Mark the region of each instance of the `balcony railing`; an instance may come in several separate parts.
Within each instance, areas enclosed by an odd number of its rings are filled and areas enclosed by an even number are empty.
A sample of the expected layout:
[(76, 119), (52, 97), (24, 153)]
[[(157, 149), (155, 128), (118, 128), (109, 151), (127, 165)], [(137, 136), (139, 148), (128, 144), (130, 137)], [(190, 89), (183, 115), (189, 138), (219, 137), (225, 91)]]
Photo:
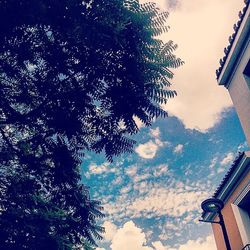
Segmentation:
[(248, 244), (241, 250), (250, 250), (250, 244)]

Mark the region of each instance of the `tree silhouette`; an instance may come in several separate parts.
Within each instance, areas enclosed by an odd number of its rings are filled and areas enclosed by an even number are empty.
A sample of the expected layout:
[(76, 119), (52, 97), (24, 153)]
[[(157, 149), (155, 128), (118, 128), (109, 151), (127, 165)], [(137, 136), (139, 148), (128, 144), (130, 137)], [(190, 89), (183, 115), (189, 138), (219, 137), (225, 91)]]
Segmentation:
[(0, 143), (1, 147), (0, 190), (0, 241), (1, 249), (79, 249), (83, 246), (87, 248), (95, 245), (95, 238), (99, 239), (103, 228), (98, 226), (96, 218), (103, 216), (99, 202), (90, 199), (88, 190), (81, 182), (79, 166), (86, 150), (91, 150), (98, 153), (105, 152), (107, 159), (111, 161), (113, 156), (132, 151), (135, 143), (129, 136), (139, 131), (134, 118), (138, 118), (148, 127), (155, 118), (168, 116), (161, 106), (177, 94), (170, 87), (173, 74), (170, 70), (181, 65), (182, 61), (173, 54), (177, 46), (171, 41), (164, 43), (156, 37), (169, 29), (165, 24), (168, 13), (159, 11), (153, 3), (139, 4), (138, 0), (114, 0), (110, 1), (100, 0), (85, 1), (75, 0), (39, 0), (35, 2), (30, 0), (10, 1), (0, 1)]

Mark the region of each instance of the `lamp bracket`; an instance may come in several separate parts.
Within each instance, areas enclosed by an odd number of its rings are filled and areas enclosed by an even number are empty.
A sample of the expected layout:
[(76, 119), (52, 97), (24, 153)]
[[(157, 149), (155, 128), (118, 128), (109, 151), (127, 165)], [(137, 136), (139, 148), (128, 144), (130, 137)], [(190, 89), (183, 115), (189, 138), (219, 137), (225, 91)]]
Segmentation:
[(216, 224), (220, 224), (222, 223), (214, 221), (208, 220), (201, 220), (201, 219), (198, 221), (203, 222)]

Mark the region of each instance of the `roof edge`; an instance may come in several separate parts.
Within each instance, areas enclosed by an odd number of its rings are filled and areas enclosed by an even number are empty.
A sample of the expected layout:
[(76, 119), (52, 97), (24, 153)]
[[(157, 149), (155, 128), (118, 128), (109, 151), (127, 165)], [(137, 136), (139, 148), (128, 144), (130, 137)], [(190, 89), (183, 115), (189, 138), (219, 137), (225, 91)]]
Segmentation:
[[(245, 177), (248, 172), (250, 168), (250, 151), (246, 151), (242, 153), (241, 153), (237, 156), (228, 172), (226, 174), (220, 185), (219, 185), (214, 194), (213, 197), (221, 200), (225, 203), (234, 191), (241, 180)], [(203, 212), (202, 217), (207, 220), (212, 220), (215, 216), (215, 214)]]
[(224, 50), (225, 55), (224, 56), (219, 62), (220, 62), (220, 66), (216, 71), (216, 78), (220, 86), (221, 85), (226, 85), (227, 81), (229, 77), (236, 60), (238, 58), (241, 48), (243, 45), (245, 41), (248, 36), (249, 26), (249, 20), (248, 22), (250, 11), (250, 0), (245, 0), (245, 5), (242, 11), (239, 12), (239, 18), (240, 18), (238, 22), (234, 24), (233, 29), (234, 27), (234, 32), (229, 38), (229, 44)]

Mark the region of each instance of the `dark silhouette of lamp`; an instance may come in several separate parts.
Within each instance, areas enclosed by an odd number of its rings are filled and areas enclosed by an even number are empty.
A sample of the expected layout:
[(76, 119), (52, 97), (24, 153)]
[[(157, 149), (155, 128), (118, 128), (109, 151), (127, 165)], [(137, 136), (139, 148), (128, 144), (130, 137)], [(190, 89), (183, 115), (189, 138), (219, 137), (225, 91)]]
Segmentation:
[(210, 198), (205, 200), (201, 203), (201, 208), (202, 208), (204, 212), (213, 213), (218, 214), (219, 219), (218, 223), (217, 221), (205, 220), (198, 220), (202, 222), (207, 222), (217, 224), (219, 224), (221, 227), (223, 234), (227, 250), (231, 250), (231, 248), (228, 236), (225, 225), (223, 217), (221, 211), (223, 209), (224, 205), (223, 201), (219, 200), (221, 199), (214, 198)]

